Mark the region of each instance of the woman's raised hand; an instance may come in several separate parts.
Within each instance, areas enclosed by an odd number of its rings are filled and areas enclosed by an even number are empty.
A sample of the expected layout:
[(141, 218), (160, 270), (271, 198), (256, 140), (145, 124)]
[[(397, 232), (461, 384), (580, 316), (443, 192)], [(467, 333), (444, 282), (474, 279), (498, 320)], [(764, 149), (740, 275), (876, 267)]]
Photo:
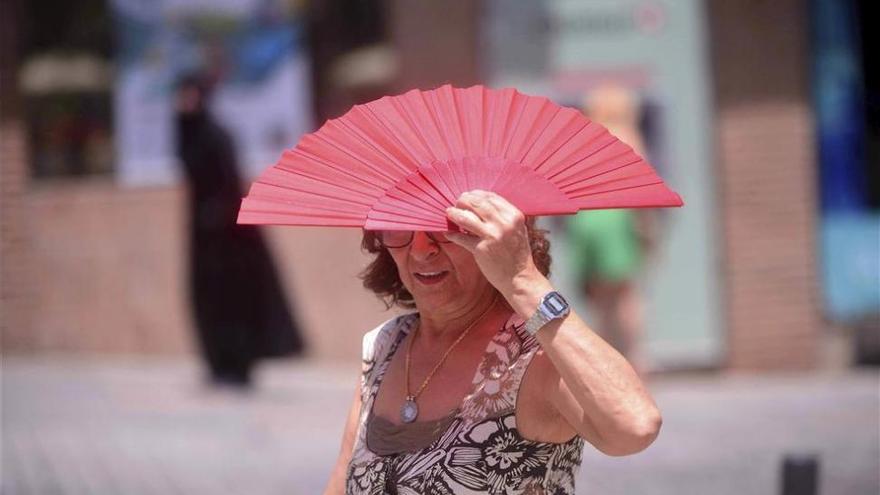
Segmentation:
[(517, 288), (542, 282), (547, 283), (546, 279), (535, 266), (531, 251), (525, 216), (521, 211), (501, 196), (492, 192), (477, 190), (462, 193), (455, 206), (446, 209), (448, 218), (467, 233), (446, 233), (448, 239), (473, 253), (474, 257), (484, 276), (509, 300)]

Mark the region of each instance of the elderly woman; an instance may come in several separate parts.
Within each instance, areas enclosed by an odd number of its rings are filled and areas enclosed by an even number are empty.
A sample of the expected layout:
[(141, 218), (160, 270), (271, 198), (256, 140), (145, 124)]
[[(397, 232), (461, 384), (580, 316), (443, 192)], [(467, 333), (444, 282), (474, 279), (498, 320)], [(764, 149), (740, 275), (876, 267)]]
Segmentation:
[(418, 310), (390, 320), (364, 336), (364, 372), (348, 417), (339, 457), (325, 493), (530, 493), (573, 493), (584, 439), (606, 455), (621, 456), (637, 453), (652, 443), (660, 429), (662, 416), (630, 364), (574, 314), (546, 277), (549, 270), (548, 243), (516, 207), (492, 192), (473, 191), (463, 194), (446, 215), (463, 231), (444, 233), (386, 231), (365, 233), (364, 247), (377, 256), (365, 273), (365, 285), (392, 303)]

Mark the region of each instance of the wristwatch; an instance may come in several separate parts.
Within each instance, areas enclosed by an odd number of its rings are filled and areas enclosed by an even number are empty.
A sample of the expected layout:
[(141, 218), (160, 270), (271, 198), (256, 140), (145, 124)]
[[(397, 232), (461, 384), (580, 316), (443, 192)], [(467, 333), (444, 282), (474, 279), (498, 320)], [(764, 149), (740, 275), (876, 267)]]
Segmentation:
[(551, 291), (543, 297), (536, 311), (526, 322), (524, 328), (530, 335), (535, 335), (539, 329), (546, 325), (550, 321), (563, 318), (570, 313), (570, 307), (568, 303), (558, 291)]

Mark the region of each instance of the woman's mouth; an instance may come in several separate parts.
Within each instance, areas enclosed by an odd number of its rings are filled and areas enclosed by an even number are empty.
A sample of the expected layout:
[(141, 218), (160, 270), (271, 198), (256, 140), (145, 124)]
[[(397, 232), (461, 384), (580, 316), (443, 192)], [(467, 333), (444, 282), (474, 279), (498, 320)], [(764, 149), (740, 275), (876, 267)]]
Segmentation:
[(443, 280), (447, 276), (449, 272), (444, 270), (444, 271), (416, 272), (414, 272), (414, 276), (417, 280), (423, 284), (428, 285), (436, 284)]

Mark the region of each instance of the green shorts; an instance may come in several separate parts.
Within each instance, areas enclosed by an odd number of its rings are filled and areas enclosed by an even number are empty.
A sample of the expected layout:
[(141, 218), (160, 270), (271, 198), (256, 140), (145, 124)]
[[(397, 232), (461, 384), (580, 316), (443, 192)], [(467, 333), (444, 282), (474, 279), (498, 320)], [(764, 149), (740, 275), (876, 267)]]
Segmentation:
[(567, 226), (570, 256), (575, 274), (582, 283), (588, 283), (594, 281), (607, 281), (614, 282), (632, 279), (636, 276), (642, 262), (642, 251), (635, 227), (635, 216), (633, 211), (624, 209), (582, 211), (568, 219)]

